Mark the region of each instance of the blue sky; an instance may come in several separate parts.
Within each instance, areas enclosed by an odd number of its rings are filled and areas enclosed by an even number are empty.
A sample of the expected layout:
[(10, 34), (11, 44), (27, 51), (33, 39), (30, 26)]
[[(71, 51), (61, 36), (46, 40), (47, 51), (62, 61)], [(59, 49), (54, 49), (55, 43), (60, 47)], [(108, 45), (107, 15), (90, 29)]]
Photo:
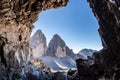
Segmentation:
[(97, 29), (98, 31), (98, 23), (91, 10), (89, 6), (89, 5), (86, 0), (70, 0), (70, 1), (66, 7), (56, 9), (52, 9), (44, 11), (41, 13), (40, 13), (38, 21), (35, 22), (35, 27), (32, 34), (38, 29), (41, 29), (43, 33), (44, 33), (47, 38), (47, 42), (49, 42), (51, 38), (52, 38), (54, 34), (59, 34), (61, 37), (69, 47), (73, 49), (74, 52), (78, 52), (82, 49), (85, 48), (89, 48), (98, 50), (102, 49), (101, 41)]

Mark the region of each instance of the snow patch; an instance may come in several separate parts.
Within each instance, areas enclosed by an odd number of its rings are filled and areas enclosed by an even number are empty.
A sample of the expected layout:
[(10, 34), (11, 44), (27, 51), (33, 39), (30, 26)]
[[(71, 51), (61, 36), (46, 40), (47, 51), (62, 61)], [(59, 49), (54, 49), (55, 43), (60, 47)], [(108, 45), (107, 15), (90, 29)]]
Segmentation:
[(63, 69), (67, 69), (69, 68), (60, 64), (56, 61), (55, 62), (58, 66), (59, 67)]
[(57, 58), (49, 56), (44, 56), (39, 58), (40, 60), (44, 60), (43, 61), (46, 65), (46, 66), (54, 68), (52, 69), (54, 70), (61, 70), (73, 68), (76, 68), (76, 64), (74, 59), (68, 56), (67, 56), (63, 58)]

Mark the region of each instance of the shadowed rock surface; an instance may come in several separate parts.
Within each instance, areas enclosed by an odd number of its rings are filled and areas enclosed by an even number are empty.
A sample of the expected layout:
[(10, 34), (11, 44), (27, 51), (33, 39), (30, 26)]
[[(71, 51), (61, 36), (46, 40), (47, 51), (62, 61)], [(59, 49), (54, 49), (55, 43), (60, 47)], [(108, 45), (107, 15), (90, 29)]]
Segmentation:
[[(16, 80), (12, 78), (16, 76), (13, 75), (19, 74), (17, 75), (23, 74), (24, 76), (23, 72), (26, 72), (22, 69), (26, 67), (27, 63), (30, 58), (29, 58), (31, 54), (31, 49), (30, 51), (29, 45), (30, 35), (33, 28), (33, 24), (38, 18), (39, 13), (43, 10), (49, 9), (52, 8), (56, 8), (64, 6), (67, 4), (68, 0), (0, 0), (0, 66), (1, 64), (0, 68), (4, 71), (2, 72), (0, 69), (0, 74), (4, 76), (0, 76), (0, 80)], [(16, 77), (17, 80), (18, 80), (17, 78), (19, 77)], [(18, 70), (18, 74), (17, 72)], [(13, 74), (14, 73), (16, 74)]]
[[(119, 70), (120, 66), (120, 0), (88, 0), (88, 1), (93, 12), (98, 21), (99, 25), (99, 30), (97, 31), (99, 31), (102, 42), (103, 48), (101, 51), (97, 52), (96, 51), (93, 55), (93, 58), (98, 67), (94, 68), (96, 66), (92, 66), (90, 67), (94, 67), (93, 68), (98, 70), (98, 74), (99, 73), (102, 75), (98, 75), (101, 80), (119, 80), (120, 78), (120, 68)], [(77, 61), (78, 70), (79, 72), (77, 73), (81, 73), (80, 70), (81, 72), (80, 67), (80, 65), (85, 66), (88, 62), (89, 62), (89, 58), (87, 62), (87, 63), (83, 61), (81, 62), (81, 60), (77, 60), (76, 63)], [(95, 74), (90, 72), (91, 76), (92, 75)], [(98, 78), (94, 78), (96, 79), (92, 79), (94, 80), (98, 80)], [(83, 68), (83, 69), (87, 70), (84, 66)], [(82, 64), (83, 63), (86, 64), (84, 65)], [(85, 77), (86, 76), (82, 77), (85, 78)], [(90, 66), (89, 64), (88, 67)], [(95, 71), (97, 70), (92, 70)], [(80, 79), (83, 80), (85, 79)], [(90, 78), (90, 75), (89, 76)], [(103, 78), (100, 78), (101, 77)]]

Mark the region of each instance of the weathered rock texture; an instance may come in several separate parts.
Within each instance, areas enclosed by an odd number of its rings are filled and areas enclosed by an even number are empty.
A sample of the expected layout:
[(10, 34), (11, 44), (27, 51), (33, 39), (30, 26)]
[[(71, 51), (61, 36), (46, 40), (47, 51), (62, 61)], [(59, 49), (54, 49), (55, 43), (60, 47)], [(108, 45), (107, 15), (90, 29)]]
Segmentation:
[[(102, 78), (102, 80), (116, 80), (120, 79), (120, 74), (119, 76), (120, 72), (120, 0), (88, 0), (88, 1), (93, 12), (98, 21), (100, 28), (99, 26), (99, 31), (101, 38), (103, 47), (104, 47), (101, 51), (94, 53), (93, 57), (95, 61), (95, 63), (99, 66), (95, 68), (100, 71), (96, 72), (98, 73), (96, 74), (101, 73), (102, 77), (103, 75), (105, 79)], [(80, 66), (79, 61), (77, 61), (77, 65), (79, 65), (78, 67)], [(81, 72), (78, 70), (80, 75)], [(92, 75), (93, 75), (93, 73), (89, 73)], [(96, 66), (92, 66), (90, 67), (94, 67)], [(92, 79), (95, 80), (97, 79)], [(85, 64), (87, 64), (86, 62)], [(100, 75), (99, 76), (100, 78)]]
[[(37, 20), (39, 13), (43, 10), (49, 9), (52, 8), (57, 8), (63, 6), (65, 6), (67, 4), (68, 0), (0, 0), (0, 65), (4, 65), (8, 70), (7, 74), (8, 73), (9, 74), (11, 68), (14, 68), (18, 66), (24, 66), (28, 58), (29, 52), (29, 42), (30, 34), (32, 30), (33, 26), (33, 23)], [(12, 78), (12, 75), (11, 76)]]
[(38, 58), (42, 56), (46, 53), (47, 47), (46, 37), (45, 36), (40, 29), (38, 30), (37, 30), (33, 36), (31, 38), (30, 42), (30, 46), (32, 49), (32, 55), (34, 58)]
[[(95, 54), (94, 56), (96, 61), (100, 63), (99, 64), (103, 69), (104, 70), (104, 74), (110, 79), (111, 76), (115, 76), (115, 78), (117, 77), (116, 70), (119, 70), (120, 66), (120, 1), (118, 0), (88, 0), (93, 11), (99, 23), (100, 27), (99, 26), (99, 31), (102, 41), (102, 43), (104, 48), (101, 52), (97, 52), (100, 54)], [(116, 78), (115, 80), (117, 80)], [(120, 79), (120, 76), (119, 77)]]
[(71, 49), (70, 51), (70, 49), (66, 44), (61, 38), (58, 34), (55, 34), (49, 43), (48, 49), (47, 50), (47, 54), (58, 58), (62, 58), (67, 56), (67, 55), (71, 57), (75, 57), (73, 56), (75, 55)]
[(65, 48), (66, 50), (66, 45), (64, 41), (63, 41), (59, 35), (55, 34), (51, 40), (50, 40), (47, 52), (47, 54), (52, 56), (59, 57), (65, 57), (66, 56), (66, 52)]

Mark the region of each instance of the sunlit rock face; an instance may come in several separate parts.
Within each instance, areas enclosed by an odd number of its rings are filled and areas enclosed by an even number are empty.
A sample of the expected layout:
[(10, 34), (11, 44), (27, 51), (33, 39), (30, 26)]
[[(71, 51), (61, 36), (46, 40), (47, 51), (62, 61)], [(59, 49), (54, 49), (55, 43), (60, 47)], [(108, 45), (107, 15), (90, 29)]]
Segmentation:
[(65, 57), (66, 56), (66, 52), (65, 47), (61, 48), (59, 45), (57, 48), (56, 54), (55, 54), (58, 58)]
[[(0, 49), (1, 57), (0, 55), (1, 61), (1, 63), (5, 64), (7, 67), (15, 67), (15, 65), (13, 65), (14, 63), (17, 64), (18, 62), (24, 64), (24, 62), (26, 62), (28, 57), (29, 49), (29, 45), (28, 43), (31, 29), (26, 26), (27, 25), (20, 24), (16, 25), (18, 24), (1, 24), (0, 29), (1, 30), (0, 33)], [(29, 36), (26, 36), (27, 35)]]
[(38, 58), (42, 56), (46, 53), (47, 48), (47, 44), (45, 35), (43, 34), (41, 30), (37, 30), (33, 36), (32, 36), (30, 41), (30, 45), (32, 49), (32, 55), (34, 58)]
[[(99, 75), (96, 75), (100, 77), (100, 75), (105, 76), (100, 79), (101, 80), (116, 80), (120, 79), (120, 69), (119, 71), (120, 65), (120, 0), (88, 0), (88, 1), (93, 12), (98, 21), (99, 25), (99, 30), (97, 31), (99, 31), (102, 42), (103, 47), (104, 47), (101, 51), (97, 52), (94, 53), (93, 58), (98, 67), (92, 66), (95, 70), (96, 69), (100, 71), (96, 73), (99, 73)], [(78, 67), (80, 66), (79, 61), (78, 59), (77, 64), (78, 62)], [(93, 73), (89, 73), (92, 75), (93, 75)]]
[(48, 49), (47, 50), (47, 54), (55, 57), (62, 58), (60, 57), (65, 57), (66, 55), (66, 44), (65, 43), (58, 34), (55, 34), (49, 43)]
[(58, 34), (55, 34), (49, 43), (49, 45), (47, 51), (47, 55), (54, 56), (52, 57), (62, 58), (67, 56), (74, 57), (75, 55), (72, 50), (70, 50), (68, 46), (66, 44), (61, 38)]
[[(30, 54), (29, 41), (31, 32), (33, 27), (33, 23), (38, 19), (38, 14), (43, 10), (49, 9), (52, 8), (56, 8), (64, 6), (67, 4), (68, 0), (0, 0), (0, 63), (1, 67), (5, 66), (9, 71), (9, 73), (7, 71), (6, 75), (11, 75), (9, 74), (10, 72), (14, 72), (14, 71), (10, 71), (12, 67), (14, 70), (14, 68), (19, 69), (21, 65), (22, 67), (25, 66), (26, 63), (29, 58), (28, 58)], [(14, 80), (9, 78), (12, 78), (12, 73), (11, 76), (8, 77), (8, 80)], [(5, 80), (6, 79), (1, 79), (1, 80)], [(0, 73), (1, 75), (1, 70)], [(2, 76), (0, 77), (2, 78)]]
[(46, 66), (42, 60), (34, 59), (35, 60), (31, 60), (32, 64), (33, 64), (37, 67), (41, 68), (45, 68)]

